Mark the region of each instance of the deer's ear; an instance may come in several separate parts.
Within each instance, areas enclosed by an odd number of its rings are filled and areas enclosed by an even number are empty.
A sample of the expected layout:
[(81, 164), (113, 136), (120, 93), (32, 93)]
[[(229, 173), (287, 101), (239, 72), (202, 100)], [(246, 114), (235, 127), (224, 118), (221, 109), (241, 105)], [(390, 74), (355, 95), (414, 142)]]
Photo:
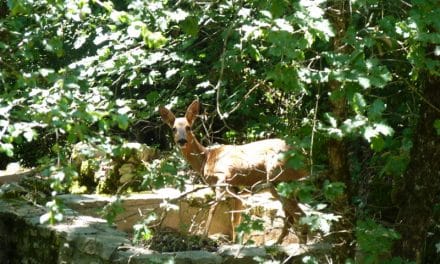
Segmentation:
[(198, 100), (194, 100), (188, 107), (185, 116), (190, 126), (192, 126), (193, 123), (199, 112), (199, 108), (200, 104)]
[(171, 111), (164, 107), (160, 106), (159, 108), (159, 112), (164, 123), (165, 123), (172, 128), (174, 124), (175, 119), (176, 119), (174, 114)]

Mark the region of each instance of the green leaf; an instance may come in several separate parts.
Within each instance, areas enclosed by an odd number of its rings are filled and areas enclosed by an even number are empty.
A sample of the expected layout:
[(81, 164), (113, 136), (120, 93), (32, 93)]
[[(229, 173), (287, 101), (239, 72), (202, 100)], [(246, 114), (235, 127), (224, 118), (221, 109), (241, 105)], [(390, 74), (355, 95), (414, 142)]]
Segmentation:
[(129, 123), (129, 119), (127, 115), (117, 115), (114, 117), (116, 122), (117, 122), (118, 127), (123, 130), (126, 130), (128, 127)]
[(379, 152), (383, 150), (385, 145), (385, 142), (382, 137), (378, 136), (371, 139), (370, 147), (376, 152)]
[(76, 39), (74, 43), (74, 49), (78, 49), (82, 47), (85, 43), (87, 39), (90, 36), (84, 33), (82, 34), (80, 34)]
[(319, 230), (323, 232), (325, 234), (329, 233), (331, 228), (331, 223), (334, 222), (339, 221), (339, 217), (333, 214), (329, 213), (313, 213), (306, 216), (301, 217), (300, 222), (301, 224), (305, 224), (309, 226), (311, 231), (315, 231)]
[(388, 157), (385, 164), (384, 168), (382, 169), (382, 173), (384, 173), (388, 175), (402, 175), (402, 173), (404, 173), (407, 168), (409, 161), (409, 157), (406, 155), (393, 155), (389, 157)]
[(146, 33), (144, 39), (144, 40), (148, 47), (151, 48), (159, 48), (161, 47), (167, 43), (167, 39), (159, 32), (152, 32), (152, 33), (148, 31), (147, 35)]
[(155, 102), (160, 98), (160, 94), (156, 91), (151, 91), (153, 92), (148, 93), (146, 97), (146, 100), (151, 103), (154, 102)]
[(371, 126), (367, 126), (364, 131), (363, 135), (365, 139), (369, 142), (371, 142), (371, 139), (378, 136), (378, 132)]
[(52, 215), (50, 211), (40, 216), (39, 220), (40, 224), (44, 224), (48, 222), (49, 222), (50, 219)]
[(45, 68), (41, 68), (38, 70), (41, 76), (43, 77), (47, 77), (51, 74), (55, 73), (56, 72), (52, 69)]
[(356, 236), (359, 249), (364, 254), (369, 257), (368, 263), (381, 263), (384, 254), (390, 252), (394, 240), (400, 239), (400, 235), (397, 232), (390, 228), (386, 228), (370, 219), (357, 221), (355, 231)]
[(342, 123), (341, 128), (344, 134), (354, 133), (355, 132), (359, 129), (363, 127), (368, 123), (368, 119), (365, 116), (361, 115), (357, 115), (353, 118), (355, 119), (347, 119)]
[(382, 114), (386, 107), (384, 102), (380, 99), (376, 99), (373, 103), (368, 109), (368, 117), (371, 119), (378, 119)]
[[(285, 1), (279, 0), (273, 0), (267, 2), (270, 3), (270, 10), (271, 14), (275, 17), (277, 17), (281, 16), (286, 9), (287, 8), (287, 4)], [(268, 16), (271, 17), (273, 16)]]
[(259, 61), (260, 61), (262, 56), (260, 52), (256, 46), (255, 45), (251, 45), (247, 47), (247, 51), (254, 60), (258, 62)]
[(177, 174), (177, 169), (174, 165), (174, 164), (169, 163), (163, 163), (160, 169), (162, 171), (160, 172), (167, 175), (168, 176), (173, 176)]
[(363, 95), (360, 93), (355, 92), (351, 100), (352, 107), (355, 112), (359, 114), (363, 113), (365, 109), (366, 105), (367, 105)]
[(34, 137), (37, 134), (31, 129), (26, 129), (28, 130), (24, 131), (23, 136), (28, 142), (32, 141)]
[(27, 1), (19, 0), (8, 0), (7, 3), (8, 7), (11, 11), (12, 16), (13, 15), (22, 14), (27, 14), (31, 12), (31, 7)]
[(371, 142), (373, 138), (375, 138), (379, 136), (379, 134), (381, 134), (385, 136), (389, 136), (393, 135), (394, 131), (390, 126), (380, 123), (375, 123), (375, 124), (365, 127), (365, 129), (363, 134), (365, 139), (369, 142)]
[(358, 81), (361, 86), (365, 89), (366, 89), (371, 87), (371, 82), (369, 78), (360, 76), (359, 78), (358, 76)]
[(272, 68), (267, 72), (266, 79), (273, 80), (274, 86), (285, 91), (301, 91), (304, 86), (299, 79), (298, 74), (298, 68), (291, 66), (286, 66), (281, 64), (277, 64), (274, 68)]
[(325, 113), (324, 115), (325, 117), (328, 121), (331, 127), (336, 128), (337, 126), (337, 119), (334, 117), (333, 117), (331, 113)]
[(290, 183), (285, 182), (281, 182), (281, 183), (277, 185), (277, 190), (279, 194), (285, 197), (289, 197), (296, 189), (296, 182), (288, 182)]
[(0, 141), (0, 153), (3, 152), (9, 157), (12, 157), (14, 153), (13, 150), (13, 145), (9, 143), (1, 143)]
[(313, 193), (317, 190), (314, 186), (307, 182), (303, 182), (295, 181), (297, 182), (292, 182), (286, 183), (284, 182), (277, 185), (277, 190), (280, 194), (281, 195), (285, 197), (297, 197), (301, 202), (308, 203), (312, 201), (313, 199)]
[(111, 10), (110, 17), (110, 18), (115, 24), (128, 23), (132, 18), (133, 17), (126, 12), (124, 11)]
[(346, 186), (344, 183), (340, 182), (331, 182), (327, 180), (324, 183), (323, 189), (325, 198), (330, 201), (333, 201), (340, 197), (344, 194), (344, 189), (345, 191)]
[(434, 128), (436, 129), (437, 135), (439, 135), (440, 137), (440, 119), (436, 119), (434, 122)]
[(145, 31), (147, 27), (146, 26), (143, 22), (137, 21), (133, 22), (132, 22), (127, 29), (127, 33), (129, 37), (134, 38), (139, 38), (141, 35), (143, 30), (144, 31)]
[(393, 135), (394, 131), (393, 128), (385, 124), (380, 123), (376, 123), (374, 126), (376, 131), (381, 134), (385, 136), (389, 136)]
[(172, 21), (179, 22), (185, 20), (189, 15), (189, 13), (179, 8), (176, 11), (168, 12), (168, 16)]
[(195, 16), (188, 16), (190, 17), (186, 17), (186, 19), (181, 22), (180, 25), (183, 31), (187, 34), (191, 36), (196, 37), (197, 36), (199, 31), (198, 20)]
[(48, 40), (44, 40), (43, 42), (47, 51), (55, 53), (58, 57), (61, 57), (63, 54), (64, 53), (63, 48), (63, 42), (61, 38), (57, 37), (52, 37), (52, 38)]
[(321, 20), (316, 23), (315, 26), (318, 33), (317, 36), (322, 39), (328, 41), (329, 39), (330, 38), (334, 36), (335, 34), (330, 22), (327, 20)]
[(305, 185), (300, 186), (298, 193), (298, 197), (301, 202), (305, 203), (309, 203), (313, 201), (313, 192), (315, 191), (315, 187), (311, 185), (303, 184)]
[(319, 264), (319, 262), (315, 257), (311, 256), (306, 256), (302, 258), (302, 263), (307, 264)]
[(304, 163), (305, 157), (302, 155), (298, 153), (294, 153), (296, 154), (290, 156), (287, 161), (287, 167), (289, 167), (295, 169), (300, 169), (304, 167)]

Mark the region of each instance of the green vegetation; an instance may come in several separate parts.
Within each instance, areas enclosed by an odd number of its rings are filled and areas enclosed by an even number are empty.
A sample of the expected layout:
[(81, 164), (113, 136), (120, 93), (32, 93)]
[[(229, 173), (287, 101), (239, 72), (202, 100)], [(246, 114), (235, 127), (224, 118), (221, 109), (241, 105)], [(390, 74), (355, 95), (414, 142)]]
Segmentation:
[[(47, 205), (50, 210), (44, 219), (52, 222), (62, 219), (61, 205), (55, 198), (58, 193), (78, 190), (80, 175), (89, 175), (88, 181), (98, 185), (96, 171), (105, 171), (101, 175), (107, 184), (94, 186), (99, 191), (116, 193), (182, 185), (184, 175), (177, 174), (182, 163), (176, 155), (155, 157), (153, 162), (139, 166), (130, 163), (134, 158), (128, 154), (131, 142), (140, 142), (164, 151), (173, 145), (157, 113), (158, 105), (167, 105), (181, 112), (195, 98), (200, 98), (203, 113), (195, 129), (203, 143), (223, 142), (240, 143), (275, 136), (286, 138), (297, 149), (289, 155), (291, 167), (310, 169), (310, 181), (279, 185), (278, 190), (284, 197), (294, 196), (323, 213), (309, 216), (302, 222), (326, 234), (325, 238), (335, 246), (329, 253), (334, 263), (353, 261), (369, 263), (439, 262), (440, 141), (440, 3), (436, 0), (409, 0), (405, 1), (361, 0), (190, 1), (120, 0), (0, 0), (0, 170), (9, 162), (18, 161), (23, 165), (38, 167), (51, 186), (53, 199)], [(87, 164), (76, 164), (71, 154), (79, 143), (86, 147)], [(313, 255), (306, 261), (317, 264)]]

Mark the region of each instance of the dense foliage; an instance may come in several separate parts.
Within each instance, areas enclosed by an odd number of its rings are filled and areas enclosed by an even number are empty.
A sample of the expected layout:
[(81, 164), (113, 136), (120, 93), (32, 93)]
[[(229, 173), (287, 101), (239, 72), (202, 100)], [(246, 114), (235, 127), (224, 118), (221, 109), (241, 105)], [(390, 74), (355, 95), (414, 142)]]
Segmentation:
[[(27, 166), (38, 166), (51, 184), (53, 195), (68, 190), (79, 172), (70, 157), (78, 141), (87, 145), (91, 156), (98, 152), (108, 160), (125, 160), (127, 142), (138, 141), (164, 150), (172, 146), (157, 114), (158, 105), (166, 105), (182, 111), (195, 98), (199, 98), (204, 105), (197, 131), (203, 143), (223, 142), (240, 143), (275, 136), (283, 137), (297, 147), (294, 153), (289, 153), (289, 164), (295, 168), (309, 168), (311, 175), (309, 182), (280, 184), (277, 190), (283, 195), (297, 197), (324, 214), (306, 216), (302, 222), (324, 233), (343, 249), (331, 253), (336, 262), (355, 258), (353, 245), (361, 252), (355, 261), (368, 263), (416, 261), (430, 263), (437, 259), (440, 240), (438, 221), (440, 185), (437, 172), (440, 144), (440, 100), (436, 96), (440, 81), (440, 3), (436, 0), (389, 1), (379, 0), (335, 1), (317, 0), (236, 1), (74, 0), (2, 0), (0, 6), (0, 166), (12, 161), (18, 161)], [(157, 188), (167, 185), (180, 185), (183, 180), (175, 180), (177, 157), (157, 159), (154, 164), (139, 170), (144, 188)], [(420, 200), (425, 200), (418, 190), (428, 190), (423, 214), (409, 213)], [(49, 219), (62, 218), (55, 198), (49, 204)], [(425, 159), (419, 156), (430, 147), (433, 151)], [(418, 239), (409, 239), (414, 232), (419, 229)], [(408, 223), (408, 229), (400, 223)]]

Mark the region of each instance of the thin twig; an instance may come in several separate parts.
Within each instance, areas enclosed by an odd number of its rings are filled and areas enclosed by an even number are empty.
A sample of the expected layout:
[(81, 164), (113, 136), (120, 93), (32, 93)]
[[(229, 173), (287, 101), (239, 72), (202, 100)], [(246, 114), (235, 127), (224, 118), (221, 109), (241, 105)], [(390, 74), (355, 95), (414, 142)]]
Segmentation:
[(215, 91), (216, 89), (216, 110), (221, 120), (224, 122), (225, 126), (231, 129), (224, 119), (225, 119), (226, 115), (222, 114), (220, 107), (220, 89), (223, 78), (225, 66), (225, 56), (229, 35), (230, 35), (235, 24), (232, 24), (228, 29), (227, 33), (224, 40), (223, 45), (222, 53), (220, 59), (220, 68), (219, 77), (217, 82), (214, 88)]
[(237, 194), (232, 191), (227, 187), (225, 188), (227, 193), (238, 200), (239, 200), (244, 204), (246, 204), (246, 201)]
[[(61, 154), (59, 149), (57, 152), (57, 166), (60, 167), (61, 165)], [(57, 146), (59, 143), (59, 136), (58, 129), (55, 129), (55, 139)]]
[(258, 83), (255, 85), (244, 95), (243, 100), (239, 101), (239, 103), (227, 113), (228, 116), (237, 110), (241, 105), (250, 95), (253, 91), (261, 85), (261, 83)]
[(316, 97), (316, 101), (314, 111), (313, 122), (311, 138), (310, 149), (310, 176), (314, 175), (313, 174), (313, 169), (314, 165), (313, 158), (313, 153), (314, 139), (316, 131), (317, 115), (319, 105), (320, 93), (320, 87), (318, 84), (318, 91)]
[[(224, 39), (222, 53), (220, 59), (220, 68), (219, 77), (217, 83), (214, 88), (216, 91), (216, 109), (219, 116), (222, 121), (227, 128), (232, 130), (232, 128), (226, 123), (225, 119), (227, 116), (221, 113), (220, 106), (220, 90), (221, 84), (223, 80), (223, 76), (225, 67), (225, 57), (227, 46), (228, 40), (236, 24), (236, 22), (232, 23), (228, 29)], [(237, 7), (237, 9), (241, 9), (241, 3), (240, 1), (240, 6)], [(235, 22), (235, 19), (231, 20)], [(238, 16), (238, 14), (235, 15)]]
[(186, 192), (182, 194), (175, 198), (168, 200), (171, 202), (179, 200), (185, 197), (190, 194), (198, 191), (203, 189), (210, 188), (212, 187), (210, 186), (201, 186)]
[[(210, 134), (207, 125), (206, 127), (205, 119), (207, 119), (205, 114), (201, 115), (200, 114), (202, 126), (204, 130), (206, 135), (208, 135), (212, 134), (211, 133)], [(209, 136), (207, 137), (208, 139), (208, 145), (211, 145), (213, 141), (211, 136), (210, 138)]]

